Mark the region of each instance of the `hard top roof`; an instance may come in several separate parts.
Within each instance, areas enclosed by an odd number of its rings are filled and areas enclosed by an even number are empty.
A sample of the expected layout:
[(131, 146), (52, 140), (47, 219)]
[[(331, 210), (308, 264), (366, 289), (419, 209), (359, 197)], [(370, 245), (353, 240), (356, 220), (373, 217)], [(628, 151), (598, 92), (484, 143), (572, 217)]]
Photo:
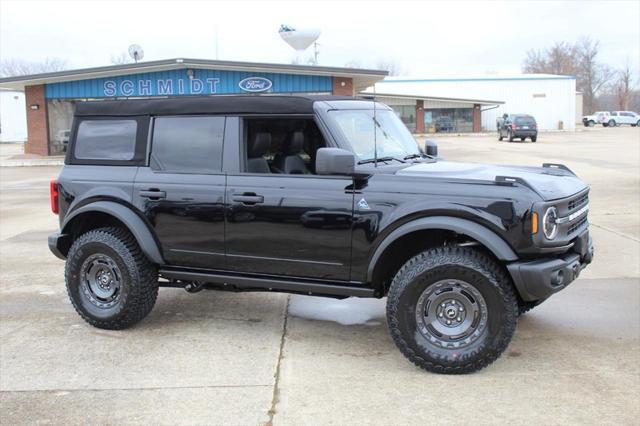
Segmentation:
[(245, 95), (231, 96), (220, 95), (216, 96), (181, 97), (169, 98), (108, 100), (77, 102), (75, 116), (127, 116), (150, 115), (177, 115), (200, 114), (313, 114), (313, 102), (322, 101), (352, 100), (356, 98), (337, 96), (293, 96), (271, 95)]

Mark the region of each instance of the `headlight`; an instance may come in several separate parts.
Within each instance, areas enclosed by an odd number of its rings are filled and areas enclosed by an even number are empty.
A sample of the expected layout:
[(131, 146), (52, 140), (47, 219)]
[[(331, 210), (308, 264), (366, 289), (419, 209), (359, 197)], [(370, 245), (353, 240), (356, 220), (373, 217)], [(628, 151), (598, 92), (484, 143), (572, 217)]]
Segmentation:
[(557, 235), (558, 231), (558, 227), (557, 223), (558, 215), (556, 207), (549, 207), (546, 211), (543, 217), (543, 230), (544, 234), (547, 239), (554, 239)]

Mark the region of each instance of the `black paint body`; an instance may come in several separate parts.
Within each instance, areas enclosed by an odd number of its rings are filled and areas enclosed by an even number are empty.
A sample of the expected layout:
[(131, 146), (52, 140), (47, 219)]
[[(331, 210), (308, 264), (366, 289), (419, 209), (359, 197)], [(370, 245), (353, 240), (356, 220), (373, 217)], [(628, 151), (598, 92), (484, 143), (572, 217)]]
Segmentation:
[[(505, 266), (537, 259), (555, 259), (572, 252), (575, 240), (587, 231), (587, 222), (568, 240), (545, 241), (531, 235), (531, 214), (535, 208), (564, 203), (587, 194), (589, 188), (572, 173), (560, 168), (490, 166), (452, 163), (437, 159), (419, 159), (403, 163), (383, 162), (358, 166), (354, 176), (256, 174), (244, 173), (243, 120), (256, 114), (265, 115), (268, 110), (226, 114), (215, 108), (200, 113), (226, 116), (222, 169), (203, 174), (156, 172), (149, 165), (149, 153), (152, 146), (151, 130), (140, 132), (138, 143), (146, 147), (146, 159), (137, 164), (126, 163), (95, 165), (78, 164), (73, 157), (77, 121), (93, 116), (85, 109), (76, 117), (66, 162), (58, 180), (61, 230), (51, 249), (63, 257), (80, 219), (97, 201), (124, 206), (145, 226), (138, 239), (147, 255), (165, 271), (181, 271), (185, 274), (217, 274), (246, 277), (266, 284), (251, 286), (269, 288), (269, 279), (275, 282), (328, 283), (334, 286), (371, 289), (371, 295), (381, 296), (381, 284), (374, 281), (377, 262), (388, 262), (393, 253), (384, 253), (384, 248), (413, 229), (438, 229), (432, 224), (444, 221), (452, 225), (446, 231), (459, 237), (456, 241), (480, 242)], [(371, 101), (308, 99), (302, 115), (313, 118), (324, 136), (327, 146), (349, 148), (327, 117), (328, 110), (337, 109), (371, 109)], [(152, 129), (154, 117), (163, 113), (134, 107), (131, 112), (142, 125)], [(133, 219), (122, 213), (115, 217), (127, 226)], [(99, 112), (105, 116), (115, 116), (103, 105)], [(157, 244), (158, 255), (146, 244)], [(196, 114), (193, 104), (184, 114)], [(495, 176), (515, 177), (503, 182)], [(294, 114), (284, 108), (278, 114)], [(378, 103), (377, 108), (389, 108)]]

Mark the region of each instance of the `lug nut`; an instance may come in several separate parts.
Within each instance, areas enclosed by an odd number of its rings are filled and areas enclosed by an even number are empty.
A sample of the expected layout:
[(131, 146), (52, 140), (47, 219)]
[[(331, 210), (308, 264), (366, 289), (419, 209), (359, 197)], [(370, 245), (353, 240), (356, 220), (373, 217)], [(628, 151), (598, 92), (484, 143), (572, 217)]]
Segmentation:
[(459, 322), (461, 322), (461, 317), (458, 317), (457, 320)]
[(459, 312), (460, 310), (461, 312), (465, 310), (464, 309), (461, 305), (459, 308)]
[(447, 320), (447, 324), (450, 325), (451, 323), (451, 321), (449, 320)]
[(443, 313), (441, 313), (440, 312), (439, 317), (443, 317)]

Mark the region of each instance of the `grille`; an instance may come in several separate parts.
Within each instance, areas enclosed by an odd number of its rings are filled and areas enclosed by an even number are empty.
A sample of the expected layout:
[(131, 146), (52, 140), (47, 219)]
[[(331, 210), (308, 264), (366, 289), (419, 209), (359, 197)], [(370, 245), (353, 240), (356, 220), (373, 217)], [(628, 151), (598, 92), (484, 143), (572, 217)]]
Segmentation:
[(574, 233), (588, 221), (587, 216), (585, 216), (579, 220), (571, 225), (568, 230), (566, 234), (570, 235)]
[(589, 200), (588, 198), (588, 194), (586, 194), (581, 197), (577, 199), (573, 200), (569, 202), (568, 207), (569, 212), (578, 209), (587, 204)]

